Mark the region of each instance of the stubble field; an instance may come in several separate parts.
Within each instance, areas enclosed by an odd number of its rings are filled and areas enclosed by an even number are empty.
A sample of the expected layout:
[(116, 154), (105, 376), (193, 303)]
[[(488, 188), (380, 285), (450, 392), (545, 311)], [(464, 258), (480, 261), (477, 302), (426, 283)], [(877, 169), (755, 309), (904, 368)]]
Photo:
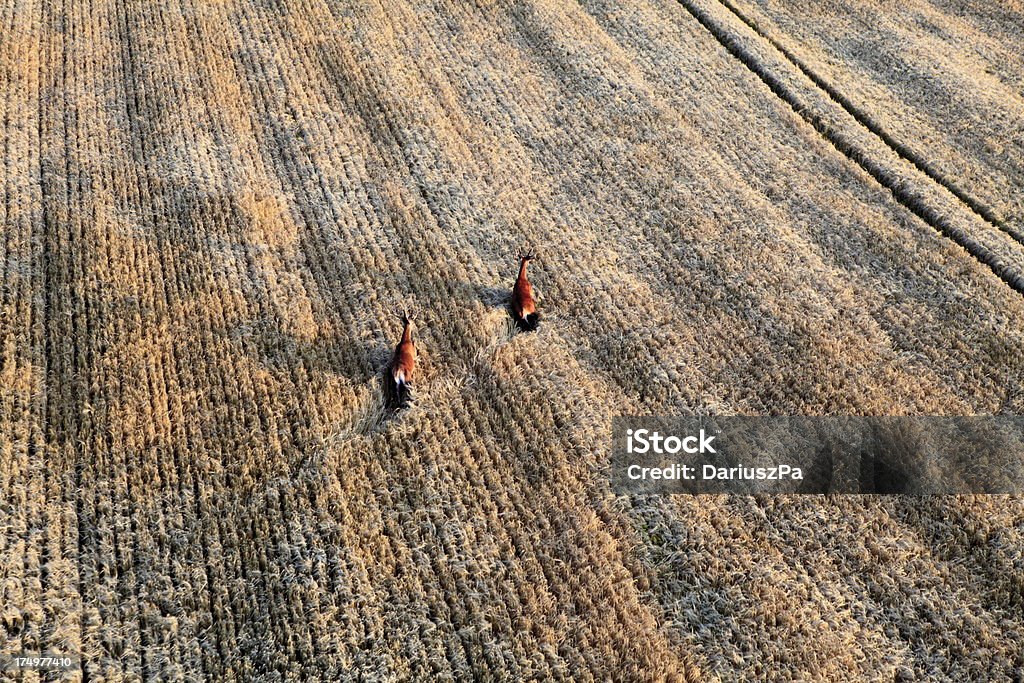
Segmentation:
[[(634, 414), (960, 414), (1024, 412), (1024, 103), (1020, 46), (1024, 9), (1016, 2), (809, 3), (786, 0), (436, 2), (13, 0), (0, 8), (0, 653), (80, 652), (84, 663), (67, 680), (1010, 680), (1024, 676), (1024, 501), (1009, 497), (613, 497), (608, 480), (611, 416)], [(401, 306), (415, 310), (419, 362), (415, 404), (393, 417), (383, 415), (380, 379), (399, 333)], [(521, 249), (537, 253), (531, 273), (545, 315), (538, 333), (515, 334), (504, 307)]]

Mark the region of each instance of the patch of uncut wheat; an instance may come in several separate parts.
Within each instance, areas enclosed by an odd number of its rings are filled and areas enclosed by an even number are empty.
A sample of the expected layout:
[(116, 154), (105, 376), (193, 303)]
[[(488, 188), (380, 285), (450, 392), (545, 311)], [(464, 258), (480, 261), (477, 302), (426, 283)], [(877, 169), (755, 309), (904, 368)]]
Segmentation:
[[(232, 642), (233, 637), (230, 631), (225, 631), (225, 626), (229, 627), (232, 620), (230, 613), (226, 622), (223, 615), (219, 618), (218, 628), (221, 632), (220, 638), (227, 642)], [(200, 516), (204, 518), (207, 523), (211, 522), (218, 517), (214, 513), (213, 515), (209, 507), (206, 507), (206, 510), (202, 511)], [(240, 641), (242, 645), (248, 647), (254, 647), (258, 642), (253, 640), (251, 635), (247, 634), (244, 634), (244, 638)], [(216, 310), (214, 305), (216, 302), (215, 300), (206, 305), (200, 305), (195, 307), (194, 311), (211, 310)], [(215, 579), (220, 571), (217, 567), (220, 563), (216, 554), (214, 554), (211, 564), (214, 565), (213, 571)], [(233, 274), (229, 271), (224, 275), (232, 275), (232, 279), (240, 280), (244, 281), (244, 278), (239, 278), (237, 272)], [(209, 472), (211, 481), (216, 482), (218, 479), (216, 471)], [(232, 571), (231, 567), (235, 567), (233, 571), (237, 571), (237, 565), (233, 562), (228, 561), (229, 571)], [(207, 376), (201, 366), (197, 372), (197, 376)], [(208, 213), (202, 217), (209, 219), (215, 217), (215, 215), (211, 216)], [(223, 374), (223, 371), (215, 371), (212, 376), (216, 376), (219, 374)], [(217, 553), (217, 544), (214, 543), (213, 553)], [(201, 428), (203, 425), (203, 421), (198, 424)], [(234, 554), (233, 552), (226, 559), (230, 560), (230, 556)], [(235, 453), (234, 449), (228, 452)], [(243, 523), (244, 518), (238, 522)], [(258, 411), (257, 411), (252, 414), (258, 414)], [(233, 601), (234, 604), (239, 604), (235, 601)], [(194, 277), (189, 279), (194, 281)], [(218, 399), (216, 395), (214, 399)], [(206, 431), (202, 429), (198, 431)], [(258, 640), (262, 640), (261, 636)], [(204, 356), (199, 355), (200, 358)], [(237, 317), (236, 315), (231, 317)], [(230, 367), (229, 365), (224, 367)], [(230, 418), (230, 415), (226, 416)], [(192, 416), (194, 421), (194, 416)]]
[[(79, 535), (75, 542), (78, 548), (112, 554), (114, 565), (121, 567), (122, 580), (101, 582), (80, 621), (86, 633), (85, 656), (95, 662), (112, 653), (138, 667), (137, 650), (125, 655), (126, 642), (120, 633), (104, 632), (93, 641), (88, 634), (97, 635), (101, 617), (113, 622), (124, 621), (117, 611), (138, 609), (131, 590), (136, 578), (132, 556), (138, 541), (131, 526), (134, 515), (125, 511), (125, 502), (93, 495), (89, 464), (102, 468), (113, 477), (125, 477), (124, 453), (111, 451), (111, 443), (103, 437), (103, 424), (97, 429), (94, 424), (103, 421), (105, 403), (100, 386), (105, 382), (116, 391), (120, 380), (93, 373), (93, 358), (104, 351), (111, 338), (115, 323), (108, 303), (97, 296), (107, 284), (104, 258), (111, 256), (102, 235), (94, 229), (97, 219), (101, 228), (107, 226), (92, 194), (101, 195), (111, 184), (94, 165), (100, 143), (89, 129), (72, 131), (72, 139), (78, 143), (69, 153), (69, 164), (74, 170), (67, 181), (73, 183), (92, 182), (90, 191), (76, 200), (82, 203), (69, 208), (75, 218), (64, 223), (71, 225), (73, 243), (67, 234), (53, 234), (55, 271), (68, 280), (51, 282), (50, 287), (60, 293), (63, 287), (78, 294), (69, 300), (56, 299), (61, 307), (52, 311), (51, 342), (55, 350), (52, 356), (61, 361), (74, 352), (75, 370), (61, 363), (52, 369), (54, 380), (50, 401), (56, 418), (50, 424), (60, 426), (53, 439), (70, 455), (53, 462), (70, 463), (83, 453), (86, 470), (73, 495), (77, 497)], [(94, 99), (73, 89), (71, 81), (65, 83), (67, 98), (76, 100), (88, 123), (96, 112)], [(86, 579), (81, 585), (92, 587), (93, 556), (79, 556)], [(89, 459), (95, 453), (110, 453), (113, 460)], [(97, 569), (108, 573), (110, 564), (96, 558)], [(128, 626), (137, 622), (140, 616), (134, 612), (127, 619)], [(102, 668), (112, 676), (121, 668), (113, 666)], [(64, 46), (71, 52), (81, 46), (71, 41)], [(93, 308), (85, 309), (81, 296), (85, 295)], [(90, 509), (94, 500), (99, 504), (95, 513)], [(110, 577), (117, 577), (118, 572), (109, 572)]]
[(908, 505), (898, 508), (898, 512), (938, 559), (953, 564), (974, 576), (972, 592), (985, 612), (1013, 617), (1018, 610), (1024, 595), (1018, 569), (1023, 561), (1019, 542), (1022, 529), (1021, 501), (1015, 497), (987, 496), (951, 497), (939, 505), (923, 505), (916, 501), (907, 501)]
[[(59, 554), (53, 557), (52, 539), (62, 531), (58, 525), (50, 526), (45, 519), (49, 503), (46, 499), (45, 452), (42, 430), (45, 417), (45, 350), (42, 334), (45, 314), (41, 299), (31, 295), (38, 290), (40, 275), (36, 269), (42, 254), (41, 222), (38, 94), (40, 90), (38, 46), (42, 39), (40, 23), (22, 8), (9, 7), (0, 12), (0, 20), (9, 39), (0, 45), (1, 85), (0, 114), (9, 125), (2, 132), (3, 158), (0, 185), (3, 191), (0, 203), (0, 224), (4, 225), (0, 239), (0, 304), (0, 501), (0, 606), (0, 652), (7, 654), (51, 644), (43, 606), (53, 591), (46, 588), (63, 583)], [(52, 580), (45, 585), (47, 569), (53, 571)]]
[[(687, 523), (672, 525), (654, 521), (652, 536), (658, 537), (654, 558), (679, 597), (677, 613), (689, 623), (714, 623), (745, 635), (767, 626), (782, 630), (793, 648), (776, 648), (775, 643), (765, 648), (765, 666), (799, 676), (808, 664), (823, 672), (836, 662), (851, 671), (873, 676), (909, 671), (917, 675), (977, 676), (991, 662), (976, 655), (980, 650), (995, 653), (996, 666), (1013, 670), (1012, 642), (1020, 627), (1009, 602), (994, 603), (985, 598), (986, 573), (964, 565), (964, 554), (930, 539), (936, 531), (948, 538), (959, 534), (976, 535), (976, 543), (984, 543), (985, 533), (969, 526), (960, 533), (958, 522), (918, 500), (873, 498), (862, 500), (839, 497), (819, 501), (801, 498), (759, 499), (746, 515), (737, 503), (735, 525), (723, 514), (711, 521), (716, 540), (706, 538), (708, 525)], [(700, 595), (706, 562), (746, 566), (736, 553), (753, 552), (754, 575), (737, 574), (725, 585), (730, 592), (751, 593), (752, 605), (733, 611), (713, 595)], [(805, 625), (825, 619), (827, 631), (835, 628), (835, 616), (843, 618), (845, 632), (859, 629), (858, 642), (866, 642), (865, 659), (855, 662), (844, 656), (842, 640), (834, 640)], [(698, 566), (673, 550), (673, 536), (719, 549), (705, 555)], [(822, 647), (839, 647), (833, 659), (793, 657), (804, 638), (822, 639)], [(839, 604), (844, 609), (831, 618), (832, 609), (817, 606), (804, 618), (790, 616), (804, 607), (786, 607), (787, 602), (797, 596), (803, 601)], [(712, 659), (726, 660), (743, 649), (719, 648), (730, 640), (714, 640)], [(701, 518), (700, 504), (682, 499), (682, 520)], [(1019, 526), (1019, 510), (1001, 505), (1003, 517), (1009, 512), (1009, 529)], [(807, 534), (806, 513), (811, 513), (823, 523), (813, 534)], [(780, 546), (799, 551), (778, 556)], [(788, 582), (778, 579), (780, 573), (795, 574)], [(847, 596), (840, 603), (836, 594)]]
[[(67, 96), (76, 100), (80, 141), (71, 154), (72, 182), (89, 183), (90, 190), (81, 194), (77, 215), (88, 217), (82, 227), (92, 248), (78, 250), (82, 261), (81, 287), (88, 291), (90, 327), (77, 335), (91, 351), (80, 363), (81, 370), (93, 379), (93, 387), (86, 406), (89, 417), (78, 425), (74, 438), (83, 446), (80, 496), (85, 499), (79, 527), (86, 531), (79, 540), (86, 581), (93, 582), (108, 573), (106, 555), (114, 553), (119, 581), (116, 588), (107, 585), (89, 604), (88, 631), (92, 636), (86, 659), (87, 673), (113, 675), (123, 667), (139, 675), (179, 675), (199, 667), (197, 634), (207, 598), (195, 590), (197, 574), (183, 562), (192, 553), (184, 541), (192, 530), (182, 513), (191, 505), (191, 485), (183, 487), (179, 475), (182, 452), (168, 443), (180, 393), (173, 372), (172, 329), (157, 322), (165, 299), (168, 252), (160, 254), (136, 237), (142, 232), (135, 219), (156, 213), (152, 195), (139, 186), (138, 169), (130, 165), (137, 157), (131, 141), (131, 122), (140, 110), (115, 113), (99, 104), (94, 88), (103, 83), (103, 64), (78, 58), (83, 69), (96, 69), (80, 75)], [(95, 47), (96, 34), (106, 35), (106, 22), (131, 21), (131, 15), (107, 14), (100, 10), (80, 20), (87, 28), (80, 42), (68, 44), (74, 53)], [(114, 617), (103, 606), (106, 599), (117, 600), (125, 612)], [(128, 72), (133, 66), (130, 57), (120, 66)], [(120, 143), (122, 154), (106, 156)], [(113, 59), (114, 46), (105, 54)]]
[[(753, 499), (720, 499), (720, 506), (702, 500), (649, 499), (634, 506), (648, 542), (644, 545), (657, 576), (656, 589), (664, 592), (677, 628), (692, 634), (690, 646), (702, 653), (710, 668), (725, 671), (740, 667), (760, 675), (773, 670), (785, 678), (813, 677), (824, 678), (856, 675), (860, 664), (846, 656), (853, 643), (861, 643), (872, 667), (879, 663), (875, 660), (899, 661), (899, 647), (888, 642), (883, 631), (872, 624), (861, 625), (843, 584), (835, 585), (825, 557), (790, 555), (773, 532), (774, 519), (769, 522)], [(800, 646), (811, 640), (816, 644), (807, 651)], [(753, 634), (772, 632), (768, 640)]]
[[(576, 465), (582, 467), (582, 472), (588, 472), (591, 466), (588, 462), (589, 458), (574, 457), (567, 459), (560, 459), (556, 458), (548, 462), (547, 458), (542, 459), (540, 463), (532, 462), (521, 464), (517, 463), (517, 468), (525, 465), (524, 472), (516, 475), (515, 479), (520, 480), (525, 479), (534, 483), (534, 488), (540, 488), (550, 483), (555, 486), (569, 478), (568, 473), (563, 474), (564, 470), (555, 469), (562, 463)], [(536, 365), (528, 355), (524, 356), (511, 355), (505, 354), (507, 359), (497, 369), (500, 372), (492, 377), (478, 375), (478, 382), (481, 390), (485, 389), (489, 392), (503, 393), (508, 390), (512, 390), (519, 394), (525, 393), (525, 387), (515, 391), (514, 386), (527, 377), (523, 375), (523, 371), (531, 365)], [(574, 416), (593, 414), (580, 406), (581, 401), (586, 401), (587, 392), (581, 392), (579, 396), (566, 401)], [(513, 414), (507, 417), (501, 424), (522, 425), (543, 423), (548, 421), (536, 419), (528, 420), (518, 418)], [(584, 443), (593, 443), (593, 439), (601, 433), (601, 427), (606, 427), (600, 419), (589, 434), (590, 440), (585, 435), (581, 441), (574, 441), (578, 443), (577, 450)], [(588, 486), (585, 482), (590, 476), (584, 476), (583, 480), (569, 483), (568, 489), (577, 489)], [(511, 378), (515, 382), (504, 388), (499, 378), (510, 372), (514, 373)], [(577, 374), (578, 380), (574, 380), (570, 377), (566, 377), (568, 387), (579, 384), (583, 379), (583, 375)], [(556, 414), (550, 418), (564, 430), (567, 426), (560, 417)], [(586, 562), (600, 563), (602, 553), (599, 554)], [(528, 345), (517, 344), (527, 354), (531, 351)], [(564, 360), (555, 364), (564, 369), (566, 365)], [(578, 533), (567, 531), (565, 536), (574, 536)], [(550, 495), (561, 497), (570, 495), (565, 493)], [(541, 497), (547, 496), (547, 492), (540, 492)], [(529, 427), (523, 437), (528, 438)], [(488, 428), (497, 431), (497, 427), (491, 426)], [(510, 346), (508, 350), (512, 350), (515, 346)], [(504, 364), (511, 360), (511, 365)], [(581, 543), (582, 548), (588, 547)], [(556, 581), (552, 586), (558, 586)], [(533, 448), (526, 452), (533, 452)], [(570, 437), (574, 435), (571, 430)], [(538, 367), (535, 371), (542, 370)], [(586, 446), (582, 452), (586, 452)], [(496, 360), (502, 359), (498, 356)]]
[[(137, 169), (124, 163), (136, 157), (129, 136), (117, 137), (129, 127), (125, 120), (106, 122), (97, 108), (93, 122), (108, 135), (111, 148), (121, 142), (123, 156), (111, 155), (114, 164), (96, 165), (105, 158), (91, 130), (82, 134), (92, 149), (76, 149), (74, 162), (90, 169), (97, 204), (84, 212), (96, 221), (86, 225), (97, 245), (96, 261), (83, 264), (90, 283), (98, 281), (104, 288), (90, 287), (90, 303), (97, 325), (81, 337), (99, 352), (94, 360), (81, 363), (93, 379), (101, 396), (88, 423), (83, 422), (72, 437), (85, 440), (80, 527), (90, 533), (79, 539), (86, 586), (109, 572), (107, 557), (116, 557), (127, 579), (141, 579), (147, 603), (119, 596), (109, 582), (88, 599), (86, 655), (90, 672), (114, 675), (124, 664), (141, 671), (140, 649), (149, 651), (146, 667), (152, 672), (187, 662), (194, 654), (178, 655), (175, 650), (181, 644), (196, 646), (193, 614), (201, 621), (205, 597), (189, 600), (189, 588), (198, 582), (192, 571), (170, 561), (165, 565), (151, 558), (185, 556), (206, 546), (180, 543), (192, 530), (178, 513), (191, 503), (191, 482), (183, 488), (172, 472), (185, 448), (178, 450), (166, 442), (172, 421), (181, 411), (175, 399), (183, 394), (175, 384), (173, 343), (166, 337), (157, 337), (160, 343), (127, 343), (143, 330), (162, 329), (155, 321), (165, 312), (167, 282), (175, 279), (165, 260), (158, 259), (145, 241), (130, 239), (136, 235), (128, 227), (130, 220), (159, 213), (161, 206), (146, 201), (151, 195), (139, 195)], [(93, 15), (99, 26), (96, 33), (106, 36), (107, 21), (117, 26), (124, 17), (99, 11)], [(112, 614), (103, 606), (109, 598), (141, 612), (125, 617)], [(168, 586), (152, 566), (168, 569), (174, 586)], [(143, 632), (126, 644), (124, 636), (134, 624)], [(82, 110), (91, 102), (92, 92), (79, 94)], [(125, 387), (124, 371), (131, 370), (136, 383)], [(105, 500), (114, 482), (120, 484), (112, 501)], [(161, 482), (170, 477), (170, 491), (161, 491)], [(128, 221), (118, 218), (129, 207)], [(105, 53), (114, 60), (115, 47)], [(139, 113), (128, 111), (129, 120)], [(174, 257), (169, 250), (162, 258)]]
[[(164, 462), (162, 457), (169, 454), (166, 452), (161, 452), (158, 450), (154, 449), (155, 444), (156, 445), (155, 441), (159, 441), (161, 436), (158, 432), (158, 434), (148, 437), (151, 439), (146, 441), (143, 445), (148, 448), (148, 452), (152, 455), (157, 456), (160, 461)], [(145, 431), (146, 425), (143, 421), (140, 426), (142, 429), (142, 436), (146, 436)], [(164, 348), (170, 349), (172, 345), (168, 342), (165, 342), (166, 346)], [(146, 353), (150, 352), (150, 349), (142, 348), (142, 353)], [(165, 250), (165, 255), (169, 256), (174, 253), (169, 251)], [(144, 411), (145, 409), (145, 405), (143, 404), (139, 407)], [(112, 386), (116, 386), (116, 377), (114, 382), (112, 382)], [(183, 422), (187, 425), (187, 421), (177, 422), (177, 424), (181, 424)], [(133, 423), (129, 421), (127, 424), (131, 427)], [(146, 416), (143, 412), (142, 416), (144, 421)], [(125, 367), (123, 366), (120, 367), (116, 366), (114, 367), (120, 369)], [(147, 516), (142, 516), (142, 519), (147, 519)], [(106, 302), (97, 301), (97, 303), (104, 303)], [(157, 269), (159, 272), (160, 268), (158, 265)], [(160, 369), (160, 366), (158, 366), (158, 374)], [(187, 582), (183, 582), (184, 585), (187, 585)], [(172, 410), (177, 407), (172, 406)], [(169, 452), (173, 452), (169, 449), (168, 450)], [(157, 406), (158, 410), (159, 410), (159, 405)], [(201, 459), (201, 452), (200, 455), (200, 461)], [(224, 624), (221, 622), (221, 626)], [(160, 358), (159, 354), (157, 357)], [(164, 410), (167, 411), (166, 407)], [(173, 313), (175, 311), (170, 311)], [(161, 348), (160, 346), (156, 348)], [(186, 391), (186, 396), (188, 395)], [(129, 353), (130, 356), (130, 350)], [(99, 376), (102, 377), (102, 375)], [(116, 393), (115, 396), (116, 399)], [(149, 385), (152, 386), (154, 385)], [(183, 530), (185, 529), (180, 529)], [(172, 355), (173, 358), (173, 354)]]
[[(207, 244), (198, 242), (200, 257), (185, 260), (185, 264), (196, 263), (200, 272), (215, 273), (219, 271), (229, 281), (246, 282), (248, 278), (244, 275), (244, 263), (232, 258), (225, 260), (216, 252), (211, 253), (213, 260), (205, 262), (201, 259), (210, 251)], [(182, 219), (187, 219), (187, 223), (183, 221), (181, 225), (202, 225), (212, 227), (223, 224), (226, 219), (222, 217), (221, 210), (222, 202), (211, 203), (203, 202), (195, 202), (190, 199), (188, 203), (178, 205), (189, 212)], [(225, 301), (231, 303), (231, 313), (224, 318), (229, 321), (239, 321), (250, 320), (259, 318), (251, 308), (249, 302), (245, 299), (225, 293), (230, 297)], [(227, 620), (222, 616), (218, 619), (217, 628), (219, 632), (218, 639), (227, 642), (232, 642), (234, 637), (230, 629), (232, 622), (238, 623), (237, 619), (229, 612)], [(256, 406), (247, 399), (237, 414), (231, 410), (225, 412), (224, 421), (248, 415), (266, 415), (259, 410), (250, 410)], [(220, 401), (220, 395), (228, 399), (227, 405), (234, 403), (235, 397), (234, 391), (229, 390), (225, 387), (220, 388), (225, 391), (217, 397), (217, 388), (214, 387), (214, 401)], [(222, 571), (216, 553), (207, 564), (215, 579)], [(218, 309), (216, 298), (213, 298), (209, 304), (189, 308), (193, 313), (205, 310), (214, 311)], [(196, 284), (209, 282), (209, 277), (197, 277), (193, 275), (187, 275), (181, 285)], [(242, 641), (243, 646), (253, 646), (258, 642), (264, 640), (263, 636), (257, 635), (254, 640), (252, 634), (244, 634)], [(227, 454), (244, 454), (245, 450), (238, 450), (236, 446), (231, 446), (227, 451), (221, 451), (216, 460), (220, 460)], [(212, 328), (206, 328), (214, 332), (228, 328), (238, 324), (233, 322), (227, 325), (215, 320)], [(247, 465), (243, 463), (235, 463), (234, 473), (243, 475), (249, 472)], [(218, 536), (226, 534), (230, 537), (232, 531), (226, 526), (216, 525), (215, 529)], [(214, 370), (213, 377), (222, 376), (226, 377), (234, 375), (234, 371)], [(228, 551), (230, 560), (232, 556), (237, 557), (237, 543), (230, 543)], [(200, 358), (212, 354), (217, 355), (211, 348), (199, 352), (196, 356)], [(257, 556), (249, 555), (248, 558), (238, 558), (239, 560), (252, 562), (258, 564), (260, 560)], [(230, 571), (237, 571), (239, 566), (236, 560), (227, 562)], [(261, 618), (256, 625), (258, 627), (267, 620), (278, 617), (271, 614)], [(263, 292), (255, 288), (250, 295), (254, 298), (262, 296)], [(223, 368), (230, 368), (229, 355), (225, 355)], [(196, 377), (206, 376), (201, 366), (196, 373)], [(169, 234), (175, 238), (179, 235), (185, 235), (176, 230)], [(243, 381), (242, 396), (248, 392), (248, 388)], [(209, 481), (217, 482), (216, 469)], [(211, 516), (208, 511), (203, 511), (199, 517)], [(243, 349), (247, 351), (253, 351), (251, 346), (243, 345)], [(275, 605), (278, 609), (278, 615), (285, 609), (279, 605)], [(231, 604), (244, 604), (239, 601), (233, 599)], [(254, 390), (258, 391), (260, 382), (256, 382)], [(234, 214), (232, 210), (230, 221), (235, 222)], [(214, 553), (218, 552), (216, 543), (213, 543)], [(165, 242), (165, 248), (174, 242)], [(249, 625), (248, 630), (253, 632), (253, 627)], [(200, 500), (206, 496), (200, 493)], [(179, 254), (185, 254), (184, 250), (180, 250)], [(244, 424), (244, 420), (239, 420), (239, 424)], [(203, 428), (199, 432), (204, 432), (207, 428)], [(221, 421), (218, 418), (214, 424)], [(241, 337), (244, 342), (245, 334)], [(304, 623), (299, 619), (298, 624)], [(217, 297), (217, 293), (210, 293)], [(252, 514), (259, 514), (255, 510)], [(200, 422), (201, 428), (204, 423)]]
[(1000, 63), (995, 65), (1001, 76), (1011, 83), (1020, 83), (1021, 71), (1014, 67), (1013, 57), (1019, 57), (1019, 53), (1013, 54), (1013, 48), (1024, 34), (1020, 7), (1012, 5), (994, 5), (982, 2), (973, 2), (958, 4), (943, 1), (933, 3), (936, 8), (967, 24), (968, 28), (959, 27), (963, 32), (964, 38), (978, 36), (983, 40), (987, 38), (999, 40), (998, 45), (992, 45), (990, 54), (998, 55)]

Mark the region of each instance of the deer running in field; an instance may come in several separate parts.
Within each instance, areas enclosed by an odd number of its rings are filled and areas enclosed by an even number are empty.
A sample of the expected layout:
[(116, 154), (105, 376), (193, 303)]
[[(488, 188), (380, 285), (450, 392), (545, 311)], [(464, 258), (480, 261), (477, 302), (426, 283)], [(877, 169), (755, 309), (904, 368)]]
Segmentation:
[(521, 331), (535, 331), (539, 322), (539, 316), (531, 285), (527, 277), (527, 265), (534, 257), (528, 254), (520, 256), (520, 266), (517, 279), (513, 287), (510, 308), (512, 316)]
[(412, 337), (412, 323), (408, 313), (404, 310), (401, 317), (404, 326), (401, 339), (396, 346), (390, 368), (392, 396), (394, 406), (399, 408), (404, 406), (411, 400), (412, 386), (416, 357), (416, 349)]

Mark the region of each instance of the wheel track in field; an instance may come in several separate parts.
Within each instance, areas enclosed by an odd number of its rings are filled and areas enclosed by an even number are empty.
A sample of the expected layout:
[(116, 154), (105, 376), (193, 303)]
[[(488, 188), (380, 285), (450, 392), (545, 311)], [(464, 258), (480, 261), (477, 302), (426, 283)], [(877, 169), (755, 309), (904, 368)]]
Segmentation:
[(1024, 295), (1024, 238), (1002, 224), (989, 208), (937, 173), (925, 159), (896, 140), (839, 91), (807, 66), (780, 43), (763, 32), (728, 0), (677, 0), (680, 6), (708, 31), (725, 50), (754, 74), (824, 139), (892, 193), (895, 200), (938, 232), (961, 247), (1019, 294)]
[(981, 218), (1010, 235), (1015, 240), (1024, 244), (1024, 237), (1005, 225), (989, 207), (936, 170), (926, 158), (895, 138), (867, 113), (839, 90), (816, 72), (778, 40), (769, 35), (729, 0), (717, 0), (761, 38), (767, 42), (784, 56), (819, 88), (828, 94), (830, 98), (840, 105), (860, 124), (872, 132), (903, 159), (950, 192)]

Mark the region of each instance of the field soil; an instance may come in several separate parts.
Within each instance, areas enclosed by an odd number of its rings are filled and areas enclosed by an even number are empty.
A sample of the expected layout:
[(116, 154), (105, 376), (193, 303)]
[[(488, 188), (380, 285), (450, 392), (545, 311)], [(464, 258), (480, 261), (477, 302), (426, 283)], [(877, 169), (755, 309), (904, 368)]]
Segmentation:
[[(1020, 46), (1024, 14), (1018, 2), (807, 3), (785, 0), (427, 2), (27, 0), (0, 5), (0, 652), (81, 653), (82, 667), (62, 675), (69, 680), (1009, 680), (1024, 677), (1024, 499), (1013, 497), (790, 496), (614, 497), (609, 484), (611, 417), (632, 414), (1019, 414), (1024, 412), (1024, 103)], [(414, 404), (393, 416), (382, 411), (381, 379), (401, 331), (401, 309), (412, 311), (419, 354)], [(524, 249), (544, 316), (537, 333), (517, 333), (504, 308)]]

